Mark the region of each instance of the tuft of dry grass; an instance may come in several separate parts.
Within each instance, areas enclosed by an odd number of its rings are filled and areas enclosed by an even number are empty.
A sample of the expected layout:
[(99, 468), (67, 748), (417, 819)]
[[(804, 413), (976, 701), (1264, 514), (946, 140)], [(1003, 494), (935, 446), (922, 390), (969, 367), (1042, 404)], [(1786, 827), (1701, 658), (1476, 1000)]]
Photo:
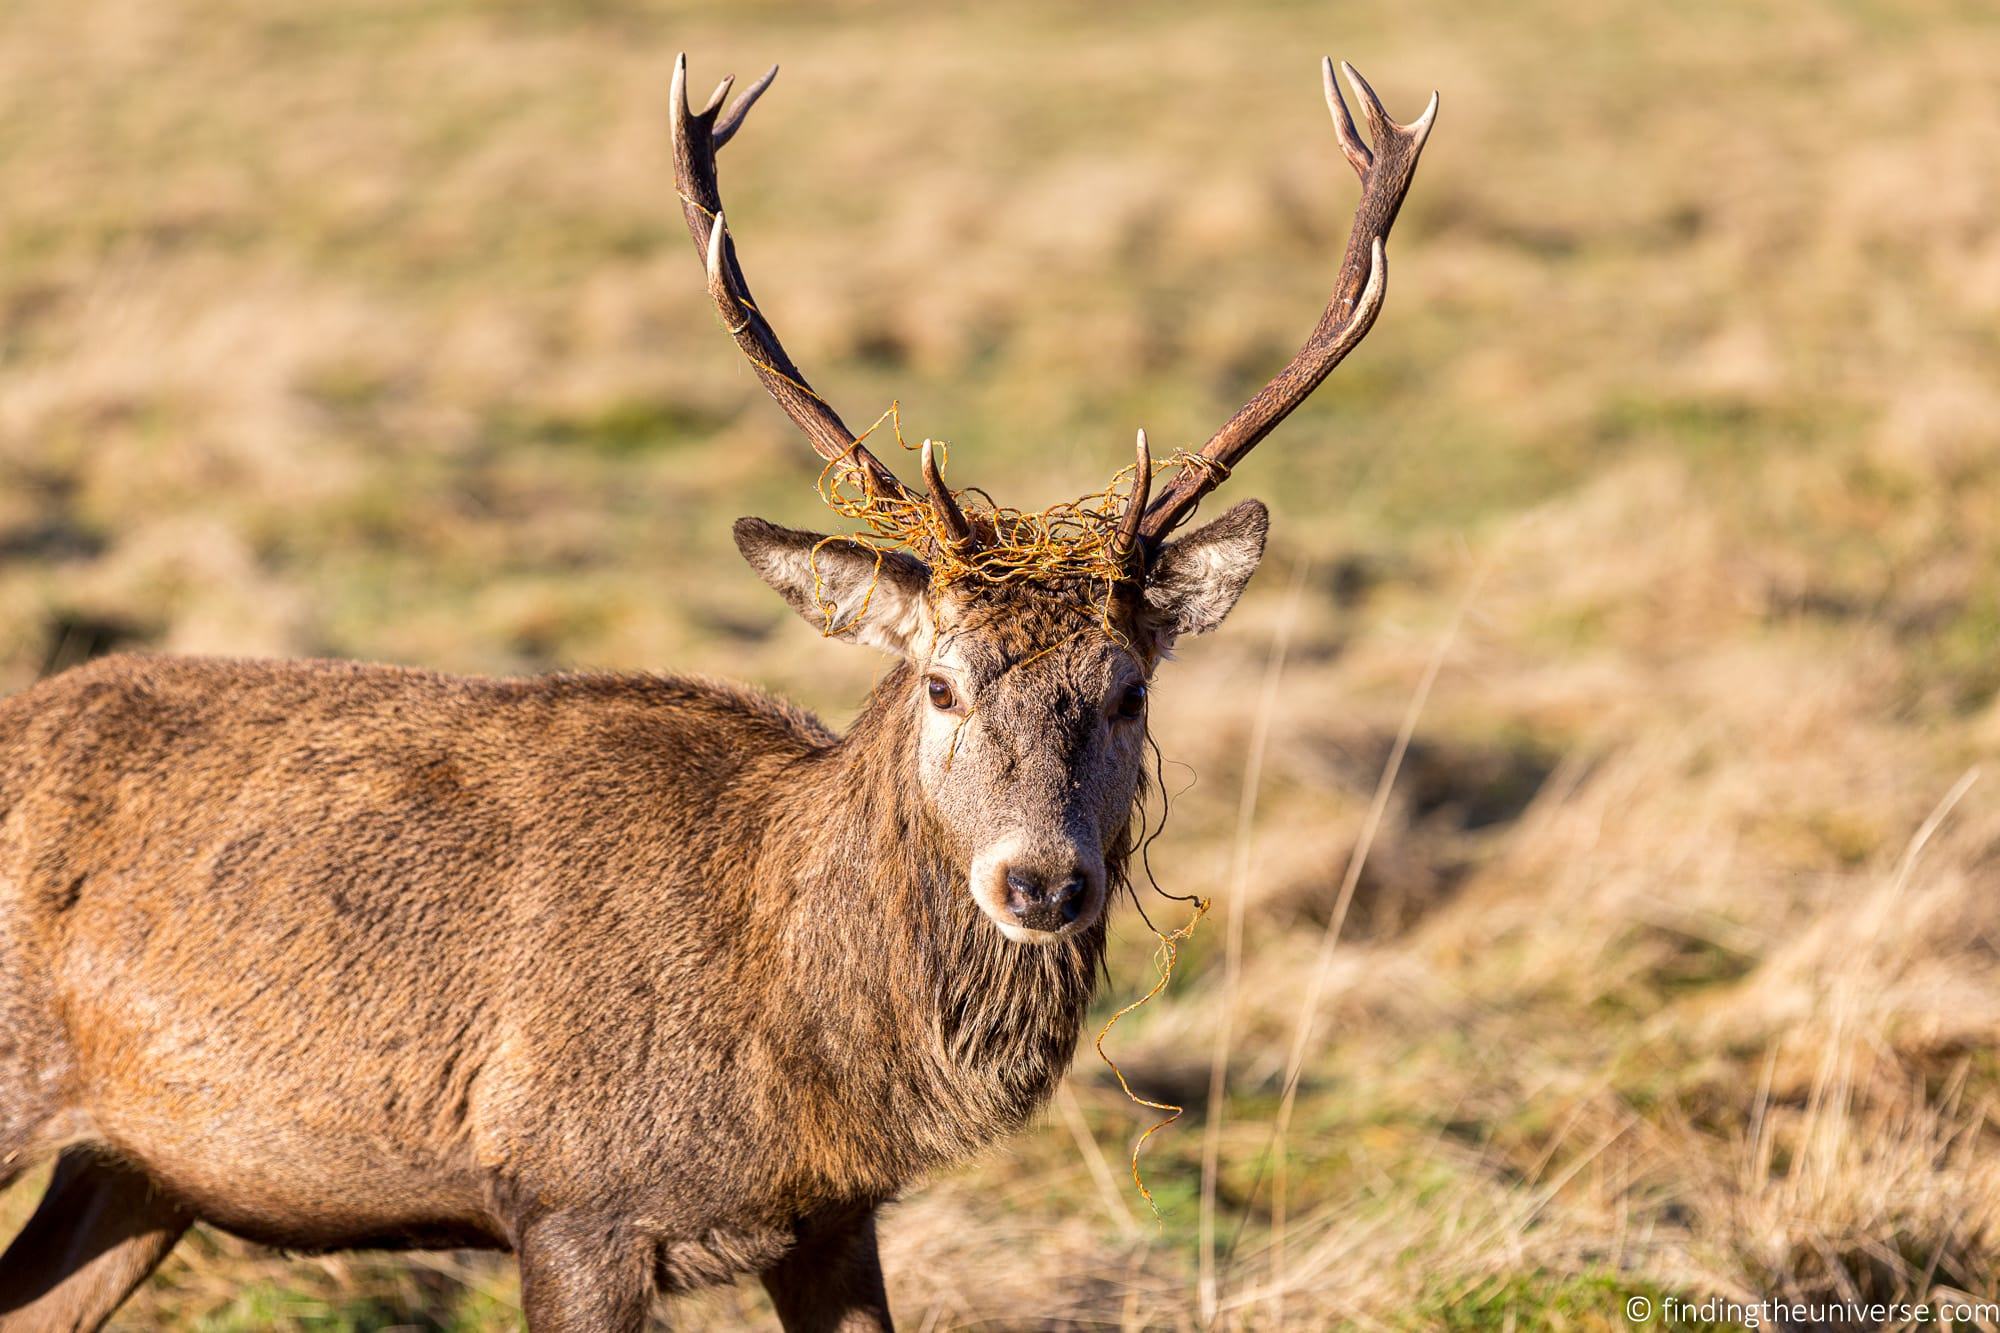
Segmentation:
[[(786, 72), (726, 156), (732, 223), (766, 306), (816, 383), (858, 423), (899, 399), (912, 433), (952, 440), (954, 476), (1034, 508), (1102, 486), (1143, 423), (1160, 451), (1197, 443), (1292, 350), (1323, 300), (1352, 190), (1317, 101), (1316, 56), (1353, 59), (1398, 111), (1442, 89), (1441, 119), (1395, 241), (1388, 311), (1366, 346), (1230, 483), (1274, 505), (1272, 564), (1223, 634), (1188, 646), (1157, 692), (1174, 821), (1156, 859), (1170, 888), (1222, 894), (1226, 929), (1198, 935), (1174, 989), (1116, 1029), (1116, 1055), (1139, 1087), (1192, 1108), (1147, 1154), (1165, 1223), (1148, 1223), (1117, 1169), (1144, 1120), (1086, 1058), (1049, 1123), (896, 1206), (884, 1229), (891, 1295), (910, 1328), (1198, 1327), (1242, 1328), (1620, 1328), (1625, 1295), (2000, 1297), (1994, 1105), (2000, 1020), (2000, 560), (2000, 126), (1991, 91), (2000, 27), (1978, 6), (1914, 3), (1343, 9), (1288, 4), (933, 8), (905, 2), (706, 8), (632, 0), (260, 6), (233, 0), (18, 0), (0, 14), (0, 668), (9, 688), (109, 647), (354, 656), (486, 672), (605, 665), (745, 674), (845, 717), (878, 663), (819, 642), (737, 565), (725, 532), (738, 512), (821, 525), (812, 460), (715, 327), (672, 202), (663, 100), (676, 50), (705, 78), (782, 61)], [(509, 1265), (484, 1256), (288, 1258), (197, 1233), (123, 1315), (126, 1328), (495, 1328), (516, 1319)], [(663, 1310), (681, 1327), (772, 1326), (759, 1295), (731, 1289)], [(1484, 569), (1383, 800), (1374, 798), (1412, 700), (1476, 570)], [(1145, 989), (1150, 936), (1123, 924), (1106, 1011)], [(1281, 622), (1290, 642), (1268, 706), (1256, 687)], [(1294, 1034), (1305, 1029), (1295, 1101), (1283, 1110)]]

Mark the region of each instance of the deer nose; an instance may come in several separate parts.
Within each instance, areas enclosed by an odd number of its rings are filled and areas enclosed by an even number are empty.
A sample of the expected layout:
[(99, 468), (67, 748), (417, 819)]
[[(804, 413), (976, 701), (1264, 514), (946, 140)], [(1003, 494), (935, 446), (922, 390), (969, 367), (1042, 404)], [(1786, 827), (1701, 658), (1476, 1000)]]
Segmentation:
[(1063, 877), (1046, 877), (1034, 871), (1010, 868), (1006, 873), (1007, 905), (1014, 918), (1024, 928), (1037, 931), (1054, 932), (1076, 921), (1083, 913), (1087, 897), (1088, 885), (1085, 876), (1073, 870)]

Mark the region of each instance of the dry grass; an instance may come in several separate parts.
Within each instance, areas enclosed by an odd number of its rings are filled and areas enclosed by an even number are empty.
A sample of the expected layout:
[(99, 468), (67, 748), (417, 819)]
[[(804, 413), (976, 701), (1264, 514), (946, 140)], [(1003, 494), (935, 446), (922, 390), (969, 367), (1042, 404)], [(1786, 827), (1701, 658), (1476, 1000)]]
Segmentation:
[[(1351, 188), (1316, 99), (1314, 56), (1352, 58), (1404, 115), (1440, 87), (1441, 121), (1397, 239), (1388, 313), (1362, 353), (1233, 483), (1277, 510), (1272, 564), (1225, 634), (1187, 649), (1158, 695), (1177, 803), (1159, 863), (1176, 889), (1240, 890), (1241, 979), (1230, 986), (1218, 920), (1171, 994), (1118, 1029), (1128, 1073), (1200, 1110), (1221, 1033), (1229, 1103), (1216, 1133), (1214, 1302), (1226, 1327), (1618, 1327), (1623, 1295), (1999, 1294), (2000, 771), (1960, 785), (2000, 740), (2000, 144), (1994, 15), (1969, 4), (1415, 7), (1225, 6), (743, 6), (729, 17), (620, 1), (257, 6), (204, 0), (20, 0), (0, 13), (0, 668), (11, 685), (106, 646), (358, 656), (490, 672), (584, 664), (728, 670), (849, 710), (878, 664), (819, 643), (737, 565), (724, 533), (737, 512), (815, 523), (814, 465), (713, 326), (670, 195), (662, 101), (673, 52), (691, 50), (697, 81), (780, 58), (787, 71), (725, 163), (732, 219), (767, 306), (814, 377), (860, 421), (900, 396), (912, 431), (954, 440), (956, 473), (1030, 506), (1101, 486), (1143, 423), (1160, 449), (1196, 442), (1293, 347), (1319, 306)], [(1111, 1165), (1144, 1121), (1086, 1059), (1063, 1117), (901, 1204), (885, 1232), (892, 1294), (911, 1328), (1195, 1325), (1203, 1120), (1195, 1113), (1148, 1149), (1163, 1227), (1105, 1186), (1077, 1124)], [(505, 1326), (513, 1279), (488, 1258), (286, 1260), (206, 1235), (191, 1242), (128, 1313), (129, 1328)], [(1269, 1157), (1290, 1048), (1373, 792), (1416, 686), (1477, 569), (1491, 569), (1444, 658), (1327, 963), (1281, 1164)], [(1292, 570), (1310, 558), (1250, 821), (1235, 839), (1263, 672)], [(684, 1327), (769, 1320), (753, 1293), (719, 1292), (674, 1312)], [(1107, 1004), (1144, 988), (1145, 935), (1126, 928)]]

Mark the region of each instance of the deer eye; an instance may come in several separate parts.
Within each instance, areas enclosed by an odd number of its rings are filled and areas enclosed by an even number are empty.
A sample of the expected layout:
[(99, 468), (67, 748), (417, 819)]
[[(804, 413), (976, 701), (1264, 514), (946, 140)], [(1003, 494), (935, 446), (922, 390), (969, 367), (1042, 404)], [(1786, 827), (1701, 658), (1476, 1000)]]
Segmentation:
[(956, 696), (949, 682), (939, 675), (932, 675), (926, 678), (927, 697), (932, 706), (942, 711), (950, 711), (956, 704)]
[(1142, 683), (1134, 683), (1126, 688), (1119, 701), (1117, 712), (1121, 718), (1135, 719), (1141, 716), (1144, 712), (1148, 694), (1147, 687)]

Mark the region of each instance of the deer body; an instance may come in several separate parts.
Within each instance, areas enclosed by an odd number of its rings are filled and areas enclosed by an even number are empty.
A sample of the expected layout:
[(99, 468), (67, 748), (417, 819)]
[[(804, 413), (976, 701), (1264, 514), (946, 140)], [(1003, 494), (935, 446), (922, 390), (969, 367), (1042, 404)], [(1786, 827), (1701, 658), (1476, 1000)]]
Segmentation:
[(516, 1246), (537, 1216), (615, 1201), (669, 1290), (764, 1270), (794, 1248), (801, 1220), (864, 1214), (911, 1179), (1017, 1127), (1052, 1089), (1072, 1054), (1102, 927), (1057, 950), (1009, 945), (935, 866), (910, 781), (908, 672), (894, 672), (846, 739), (777, 701), (739, 688), (674, 678), (595, 676), (491, 682), (352, 665), (117, 658), (74, 671), (0, 705), (0, 923), (4, 923), (5, 1127), (23, 1157), (35, 1136), (94, 1145), (136, 1165), (191, 1213), (258, 1241), (300, 1249), (407, 1243)]
[(1122, 509), (1067, 507), (1063, 541), (1038, 517), (962, 506), (925, 445), (925, 495), (904, 488), (810, 388), (749, 296), (717, 191), (715, 158), (772, 76), (720, 113), (729, 85), (691, 111), (677, 63), (672, 98), (676, 183), (716, 309), (768, 388), (895, 549), (739, 520), (736, 542), (753, 569), (826, 636), (882, 647), (900, 658), (841, 737), (789, 705), (739, 686), (673, 677), (577, 675), (504, 682), (344, 664), (118, 658), (88, 665), (0, 703), (0, 1185), (52, 1152), (59, 1162), (34, 1216), (0, 1258), (0, 1330), (97, 1327), (197, 1220), (288, 1249), (485, 1245), (517, 1253), (530, 1332), (637, 1329), (653, 1295), (758, 1273), (788, 1331), (889, 1328), (874, 1213), (913, 1181), (1017, 1129), (1055, 1089), (1073, 1051), (1103, 953), (1105, 911), (1130, 857), (1151, 677), (1177, 641), (1219, 625), (1262, 559), (1267, 517), (1255, 500), (1169, 542), (1196, 505), (1369, 331), (1385, 292), (1384, 245), (1431, 122), (1397, 126), (1351, 69), (1374, 145), (1362, 144), (1327, 64), (1327, 103), (1364, 195), (1331, 302), (1300, 354), (1155, 495), (1144, 432)]

